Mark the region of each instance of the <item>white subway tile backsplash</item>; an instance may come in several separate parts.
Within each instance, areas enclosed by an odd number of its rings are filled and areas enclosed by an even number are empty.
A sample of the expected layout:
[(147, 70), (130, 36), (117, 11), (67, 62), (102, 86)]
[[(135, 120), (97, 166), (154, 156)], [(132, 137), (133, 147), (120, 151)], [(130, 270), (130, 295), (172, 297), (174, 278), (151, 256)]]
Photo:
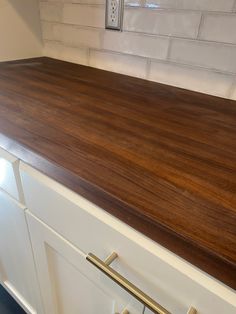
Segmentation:
[(219, 42), (232, 43), (236, 43), (236, 14), (205, 14), (200, 34), (200, 38), (202, 39), (214, 41)]
[(105, 22), (105, 10), (103, 6), (90, 6), (75, 4), (65, 4), (63, 10), (63, 22), (68, 24), (72, 24), (84, 26), (99, 27), (104, 28)]
[(236, 46), (222, 44), (218, 43), (206, 42), (202, 42), (194, 40), (172, 39), (171, 47), (170, 52), (170, 59), (173, 61), (201, 66), (222, 71), (232, 72), (236, 73)]
[(223, 97), (227, 97), (233, 82), (233, 76), (224, 75), (220, 73), (212, 72), (207, 70), (184, 66), (179, 65), (170, 63), (157, 62), (151, 61), (150, 71), (149, 78), (150, 80), (183, 88)]
[(86, 65), (88, 64), (88, 49), (86, 48), (77, 48), (67, 47), (59, 43), (49, 42), (45, 42), (44, 49), (44, 54), (47, 56), (54, 58), (71, 62)]
[(89, 28), (91, 29), (82, 28), (74, 27), (76, 26), (66, 25), (61, 24), (57, 26), (57, 33), (60, 33), (63, 44), (71, 46), (83, 46), (93, 48), (101, 48), (101, 32), (99, 29), (95, 29)]
[(166, 37), (159, 37), (134, 33), (126, 32), (122, 32), (106, 31), (104, 34), (103, 49), (111, 50), (141, 56), (160, 59), (166, 59), (167, 55), (169, 43), (169, 39)]
[(90, 66), (110, 71), (129, 75), (137, 77), (145, 78), (146, 72), (147, 61), (143, 58), (132, 56), (113, 53), (102, 51), (92, 51), (94, 50), (90, 51), (90, 57), (89, 64)]
[(146, 5), (149, 6), (155, 6), (161, 8), (183, 9), (193, 10), (216, 11), (227, 12), (231, 12), (233, 8), (234, 4), (234, 0), (146, 0)]
[(105, 20), (105, 0), (49, 0), (40, 2), (40, 10), (42, 25), (42, 31), (44, 43), (44, 54), (51, 57), (100, 68), (111, 71), (152, 80), (193, 90), (229, 98), (236, 99), (236, 0), (124, 0), (125, 5), (123, 27), (123, 32), (104, 30)]
[(44, 21), (41, 22), (42, 33), (43, 39), (46, 40), (60, 41), (61, 39), (61, 32), (59, 30), (61, 24), (60, 24)]
[(124, 30), (131, 31), (135, 31), (153, 34), (194, 38), (197, 36), (201, 15), (199, 12), (195, 12), (187, 11), (189, 12), (166, 10), (152, 10), (145, 8), (126, 8), (124, 15)]
[(62, 13), (62, 5), (59, 3), (40, 2), (40, 16), (42, 20), (54, 22), (59, 22), (61, 21)]
[(42, 36), (44, 40), (54, 40), (53, 26), (55, 26), (50, 22), (46, 22), (45, 21), (41, 22), (41, 24)]

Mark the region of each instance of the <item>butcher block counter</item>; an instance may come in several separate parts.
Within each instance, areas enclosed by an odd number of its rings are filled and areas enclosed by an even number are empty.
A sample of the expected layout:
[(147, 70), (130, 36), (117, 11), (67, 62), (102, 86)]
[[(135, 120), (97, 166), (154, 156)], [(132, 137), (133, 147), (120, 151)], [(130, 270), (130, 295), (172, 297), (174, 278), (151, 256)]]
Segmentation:
[(23, 161), (99, 206), (142, 233), (229, 286), (236, 289), (236, 102), (109, 72), (47, 58), (34, 59), (0, 63), (0, 146)]

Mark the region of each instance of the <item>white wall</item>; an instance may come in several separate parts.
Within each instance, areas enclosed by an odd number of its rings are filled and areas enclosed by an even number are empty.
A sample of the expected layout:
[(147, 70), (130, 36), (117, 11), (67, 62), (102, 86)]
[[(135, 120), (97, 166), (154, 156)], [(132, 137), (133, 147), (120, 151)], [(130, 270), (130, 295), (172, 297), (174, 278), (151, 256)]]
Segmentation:
[(41, 18), (44, 42), (44, 54), (49, 56), (143, 78), (223, 97), (236, 99), (236, 0), (125, 0), (124, 29), (122, 33), (104, 30), (105, 0), (50, 0), (48, 1), (40, 1)]
[(33, 57), (42, 55), (42, 44), (40, 23), (38, 1), (36, 0), (0, 0), (0, 61), (12, 60)]

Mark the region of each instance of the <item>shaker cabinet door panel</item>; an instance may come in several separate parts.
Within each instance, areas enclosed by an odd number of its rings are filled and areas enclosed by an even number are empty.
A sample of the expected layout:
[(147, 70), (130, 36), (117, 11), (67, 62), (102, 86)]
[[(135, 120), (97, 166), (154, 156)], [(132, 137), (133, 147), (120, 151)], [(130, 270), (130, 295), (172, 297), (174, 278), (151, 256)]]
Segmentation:
[(46, 313), (55, 314), (95, 314), (99, 313), (106, 314), (122, 313), (123, 309), (128, 309), (131, 314), (142, 314), (142, 305), (131, 297), (128, 293), (124, 291), (98, 270), (86, 260), (86, 255), (78, 248), (73, 245), (30, 213), (26, 213), (29, 226), (36, 263), (37, 271), (40, 284), (41, 292)]
[(32, 252), (25, 216), (24, 208), (2, 191), (0, 191), (0, 279), (1, 283), (23, 308), (29, 313), (42, 313), (40, 306), (40, 300)]

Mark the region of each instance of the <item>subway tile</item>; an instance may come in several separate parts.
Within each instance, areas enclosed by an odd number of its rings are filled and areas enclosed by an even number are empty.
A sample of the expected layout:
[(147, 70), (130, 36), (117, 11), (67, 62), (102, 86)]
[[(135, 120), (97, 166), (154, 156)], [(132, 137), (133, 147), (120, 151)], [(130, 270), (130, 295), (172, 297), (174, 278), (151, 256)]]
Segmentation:
[(49, 40), (60, 41), (61, 39), (61, 34), (62, 33), (58, 32), (58, 28), (60, 25), (61, 24), (52, 23), (54, 22), (41, 21), (41, 26), (43, 39), (45, 40)]
[(57, 58), (55, 59), (59, 58), (62, 49), (62, 45), (60, 43), (48, 41), (45, 41), (44, 44), (43, 51), (43, 55), (48, 57)]
[(233, 9), (233, 12), (236, 12), (236, 1), (235, 1)]
[(125, 6), (136, 7), (141, 7), (143, 5), (143, 1), (141, 0), (124, 0), (124, 4)]
[(88, 64), (88, 49), (86, 48), (77, 48), (67, 47), (59, 43), (51, 42), (45, 42), (44, 47), (44, 56), (46, 56), (54, 58), (71, 62), (86, 65)]
[(181, 66), (182, 65), (161, 62), (157, 62), (151, 61), (149, 79), (154, 81), (187, 89), (204, 93), (223, 97), (227, 97), (233, 82), (233, 76), (214, 72), (202, 69), (198, 69), (193, 67)]
[(51, 22), (42, 21), (41, 24), (42, 36), (44, 40), (54, 40), (53, 25)]
[(88, 65), (88, 49), (86, 48), (79, 48), (63, 47), (61, 52), (60, 59), (71, 62), (84, 65)]
[(62, 17), (62, 5), (59, 3), (40, 2), (40, 14), (41, 20), (49, 21), (54, 22), (60, 22)]
[(220, 42), (231, 43), (236, 43), (236, 14), (205, 14), (204, 18), (200, 33), (200, 38), (202, 39)]
[[(177, 2), (177, 8), (184, 9), (202, 10), (209, 11), (214, 11), (231, 12), (233, 8), (234, 4), (234, 0), (187, 0), (179, 0), (181, 1)], [(180, 6), (179, 4), (180, 2)]]
[(236, 45), (228, 45), (219, 43), (203, 42), (194, 40), (172, 39), (171, 45), (170, 54), (169, 58), (173, 61), (202, 66), (205, 67), (222, 71), (232, 72), (236, 73)]
[(165, 8), (180, 9), (197, 10), (212, 11), (231, 12), (233, 8), (234, 4), (234, 0), (146, 0), (146, 6), (149, 7)]
[(63, 22), (65, 23), (79, 25), (84, 26), (99, 27), (104, 28), (105, 22), (105, 10), (103, 6), (94, 6), (74, 4), (65, 4), (63, 10)]
[(184, 11), (162, 10), (152, 10), (145, 8), (126, 8), (124, 15), (124, 30), (131, 31), (135, 31), (153, 34), (184, 37), (195, 38), (197, 35), (201, 17), (201, 14), (198, 12)]
[(90, 57), (89, 64), (90, 66), (110, 71), (129, 75), (144, 78), (146, 75), (146, 68), (147, 62), (148, 61), (143, 58), (138, 57), (106, 52), (102, 51), (90, 51)]
[(104, 33), (103, 46), (104, 49), (116, 51), (146, 57), (161, 59), (166, 59), (167, 55), (169, 43), (169, 39), (166, 37), (159, 37), (147, 35), (131, 33), (129, 32), (121, 32), (107, 31)]
[(65, 45), (74, 46), (84, 46), (94, 48), (101, 48), (101, 31), (98, 29), (93, 29), (79, 28), (75, 26), (69, 25), (64, 25), (60, 24), (62, 25), (57, 25), (57, 28), (56, 33), (61, 34), (61, 40)]

